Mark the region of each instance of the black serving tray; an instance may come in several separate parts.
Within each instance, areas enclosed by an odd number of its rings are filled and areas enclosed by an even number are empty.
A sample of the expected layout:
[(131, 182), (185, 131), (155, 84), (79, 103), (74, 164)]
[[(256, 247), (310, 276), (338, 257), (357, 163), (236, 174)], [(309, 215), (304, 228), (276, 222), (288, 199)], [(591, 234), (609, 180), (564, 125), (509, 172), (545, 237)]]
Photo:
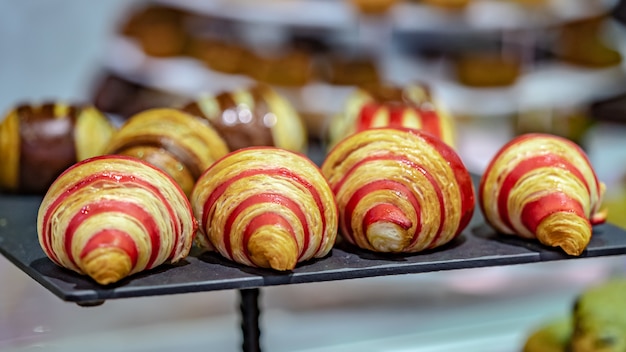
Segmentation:
[[(200, 252), (194, 249), (188, 258), (176, 264), (166, 264), (149, 271), (136, 274), (113, 285), (102, 287), (87, 277), (57, 266), (45, 256), (38, 242), (36, 230), (37, 211), (42, 198), (35, 196), (4, 196), (0, 197), (0, 253), (35, 280), (63, 300), (85, 305), (98, 304), (110, 299), (220, 290), (257, 288), (265, 286), (305, 283), (446, 270), (573, 259), (558, 249), (548, 248), (537, 243), (510, 236), (499, 235), (485, 223), (478, 206), (467, 229), (456, 239), (447, 245), (432, 251), (408, 255), (394, 255), (378, 254), (360, 250), (340, 241), (326, 257), (302, 263), (293, 271), (283, 272), (246, 267), (226, 260), (215, 253)], [(610, 224), (595, 226), (593, 237), (588, 247), (579, 258), (626, 254), (626, 231)]]

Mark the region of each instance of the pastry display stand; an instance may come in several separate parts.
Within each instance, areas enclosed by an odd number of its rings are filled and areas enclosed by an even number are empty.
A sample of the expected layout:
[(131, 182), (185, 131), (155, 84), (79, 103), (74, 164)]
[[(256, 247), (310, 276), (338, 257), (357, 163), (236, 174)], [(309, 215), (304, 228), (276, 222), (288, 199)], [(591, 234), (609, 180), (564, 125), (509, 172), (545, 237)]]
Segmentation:
[[(595, 225), (593, 239), (580, 257), (570, 257), (558, 249), (547, 248), (535, 242), (498, 234), (486, 224), (478, 206), (469, 225), (457, 239), (439, 249), (408, 255), (384, 255), (361, 250), (340, 241), (326, 257), (299, 264), (293, 271), (283, 272), (247, 267), (231, 262), (214, 253), (193, 250), (189, 257), (176, 264), (165, 264), (146, 272), (139, 273), (108, 286), (100, 286), (89, 278), (57, 266), (43, 252), (37, 240), (37, 213), (41, 200), (41, 196), (15, 196), (2, 194), (0, 198), (0, 253), (26, 274), (61, 300), (96, 309), (107, 300), (223, 290), (238, 290), (243, 351), (261, 351), (260, 298), (263, 287), (308, 283), (475, 268), (566, 260), (583, 260), (587, 258), (626, 254), (626, 231), (611, 224)], [(249, 81), (243, 77), (215, 80), (215, 74), (191, 60), (179, 59), (153, 59), (145, 57), (131, 44), (121, 39), (114, 41), (113, 45), (125, 47), (115, 52), (116, 57), (121, 50), (135, 60), (105, 60), (107, 68), (141, 83), (187, 95), (203, 90), (208, 91), (231, 88), (209, 86), (213, 82), (229, 82), (234, 89)], [(252, 12), (226, 6), (244, 6), (252, 2), (225, 2), (163, 1), (166, 5), (176, 3), (181, 6), (202, 4), (215, 7), (204, 10), (209, 14), (245, 21), (274, 23), (278, 19), (289, 21), (288, 25), (302, 23), (301, 17), (282, 15), (276, 16), (277, 11)], [(477, 93), (486, 101), (496, 101), (508, 103), (488, 110), (472, 111), (465, 106), (452, 106), (452, 110), (470, 111), (476, 114), (498, 114), (518, 107), (519, 86), (503, 92), (479, 92), (450, 88), (442, 82), (444, 97), (459, 104), (476, 101)], [(311, 18), (319, 19), (318, 27), (353, 29), (359, 17), (343, 5), (342, 11), (327, 11), (328, 7), (341, 2), (304, 1), (300, 3), (318, 7), (324, 10), (310, 11), (284, 6), (273, 10), (289, 11), (306, 17), (310, 24)], [(426, 22), (407, 20), (419, 16), (438, 22), (437, 28), (450, 28), (447, 21), (464, 24), (446, 16), (434, 17), (428, 8), (407, 4), (390, 14), (396, 31), (419, 32), (425, 29), (415, 26)], [(622, 90), (622, 67), (601, 71), (573, 73), (584, 75), (585, 83), (590, 82), (603, 89), (591, 89), (589, 84), (581, 84), (589, 92), (600, 91), (613, 95)], [(400, 77), (419, 77), (421, 72), (414, 72), (407, 62), (393, 61), (395, 70), (386, 74), (395, 81), (400, 81)], [(553, 85), (561, 83), (572, 77), (572, 72), (552, 67), (556, 72), (550, 81)], [(175, 66), (177, 74), (183, 71), (187, 74), (154, 77), (154, 73), (166, 72), (164, 66)], [(527, 78), (524, 82), (542, 97), (545, 90), (535, 89), (534, 80)], [(485, 94), (503, 94), (512, 99), (493, 99)], [(492, 30), (501, 26), (490, 22), (480, 30)], [(466, 103), (472, 107), (485, 109), (485, 105)], [(462, 32), (468, 28), (454, 27), (455, 31)], [(549, 91), (562, 91), (551, 86)], [(238, 16), (257, 16), (245, 19)], [(432, 22), (427, 27), (433, 29)]]
[(440, 249), (411, 255), (384, 255), (359, 250), (340, 241), (328, 256), (300, 264), (295, 270), (283, 273), (264, 269), (245, 267), (226, 260), (214, 253), (203, 253), (193, 250), (189, 257), (178, 263), (162, 265), (147, 272), (136, 274), (110, 286), (100, 286), (89, 278), (59, 267), (46, 257), (38, 242), (36, 228), (37, 213), (41, 198), (36, 196), (11, 196), (3, 195), (0, 199), (0, 253), (29, 276), (64, 301), (74, 302), (82, 306), (97, 306), (110, 299), (114, 299), (235, 289), (239, 291), (243, 351), (261, 351), (261, 338), (259, 296), (263, 287), (416, 273), (564, 260), (581, 260), (585, 258), (626, 254), (626, 231), (610, 224), (595, 226), (592, 241), (579, 259), (569, 257), (559, 250), (544, 247), (535, 242), (499, 235), (485, 223), (478, 207), (470, 224), (460, 237)]

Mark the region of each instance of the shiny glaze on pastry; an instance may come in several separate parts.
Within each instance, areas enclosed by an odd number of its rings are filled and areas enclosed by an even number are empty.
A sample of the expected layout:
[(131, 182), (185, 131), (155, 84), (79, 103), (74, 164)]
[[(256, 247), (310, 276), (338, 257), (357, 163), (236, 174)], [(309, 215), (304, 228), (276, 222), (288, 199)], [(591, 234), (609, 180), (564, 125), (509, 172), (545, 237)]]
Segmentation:
[(488, 223), (503, 234), (514, 234), (527, 239), (537, 239), (546, 246), (560, 247), (569, 255), (580, 255), (590, 241), (592, 234), (592, 224), (603, 222), (607, 215), (599, 211), (605, 187), (598, 179), (587, 157), (581, 148), (567, 139), (547, 134), (526, 134), (515, 138), (501, 148), (489, 164), (482, 178), (479, 191), (480, 206)]
[(214, 161), (223, 156), (229, 151), (225, 142), (217, 132), (207, 123), (177, 109), (165, 108), (148, 109), (128, 119), (115, 135), (107, 147), (106, 153), (132, 156), (149, 162), (165, 171), (176, 180), (186, 194), (190, 194), (191, 190), (197, 179)]
[(197, 226), (188, 199), (177, 184), (166, 174), (159, 169), (139, 159), (124, 156), (106, 155), (88, 159), (74, 165), (61, 174), (50, 187), (43, 200), (38, 211), (37, 226), (39, 242), (46, 255), (56, 264), (81, 274), (86, 274), (102, 285), (111, 284), (135, 273), (153, 268), (165, 262), (177, 262), (188, 255)]
[(198, 237), (201, 246), (215, 249), (224, 257), (245, 265), (291, 271), (299, 262), (327, 255), (334, 244), (337, 232), (337, 210), (332, 191), (318, 168), (306, 156), (275, 147), (251, 147), (232, 152), (217, 162), (199, 178), (190, 199), (203, 236)]
[(441, 246), (449, 242), (461, 233), (471, 219), (475, 206), (473, 185), (469, 174), (459, 157), (451, 147), (432, 135), (419, 130), (376, 128), (357, 133), (343, 140), (329, 153), (322, 166), (322, 172), (328, 180), (336, 196), (340, 214), (340, 231), (346, 240), (364, 249), (380, 252), (416, 252)]
[(38, 105), (21, 104), (10, 111), (0, 125), (0, 160), (2, 164), (0, 171), (0, 189), (14, 193), (23, 193), (44, 194), (49, 186), (60, 173), (76, 162), (103, 153), (105, 147), (115, 130), (114, 127), (103, 113), (90, 105), (69, 105), (58, 102), (51, 102)]
[(289, 102), (270, 87), (265, 85), (257, 85), (250, 88), (220, 93), (216, 95), (209, 94), (201, 95), (197, 100), (186, 105), (182, 110), (207, 120), (222, 136), (231, 150), (235, 150), (252, 146), (273, 146), (297, 152), (305, 152), (307, 145), (307, 133), (304, 123), (299, 115)]

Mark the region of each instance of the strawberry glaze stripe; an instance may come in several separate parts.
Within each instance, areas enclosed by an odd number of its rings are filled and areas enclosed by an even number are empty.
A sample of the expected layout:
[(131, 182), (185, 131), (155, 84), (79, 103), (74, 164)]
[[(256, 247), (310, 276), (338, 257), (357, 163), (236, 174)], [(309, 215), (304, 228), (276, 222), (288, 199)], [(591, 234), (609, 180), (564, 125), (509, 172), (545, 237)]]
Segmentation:
[(390, 127), (403, 127), (404, 125), (404, 119), (407, 108), (408, 107), (393, 105), (387, 108), (387, 112), (389, 116), (388, 125)]
[(426, 109), (420, 108), (416, 108), (416, 109), (421, 119), (422, 130), (433, 134), (437, 136), (442, 136), (442, 131), (441, 120), (436, 110)]
[[(377, 155), (361, 159), (361, 160), (353, 165), (333, 187), (333, 191), (337, 194), (350, 175), (357, 169), (367, 163), (380, 160), (390, 160), (399, 162), (408, 166), (418, 171), (429, 181), (437, 195), (441, 217), (436, 234), (429, 246), (433, 245), (440, 236), (443, 230), (443, 226), (445, 219), (446, 213), (443, 194), (441, 189), (434, 177), (422, 166), (412, 161), (401, 155), (386, 154), (384, 155)], [(351, 216), (351, 212), (347, 219), (344, 219), (343, 225), (344, 231), (350, 228), (352, 226), (346, 226), (348, 220)], [(462, 193), (462, 206), (468, 206), (469, 201), (465, 200)], [(414, 207), (417, 213), (420, 208), (416, 200), (415, 199)], [(351, 229), (347, 237), (353, 238), (353, 233)], [(418, 240), (415, 236), (411, 242), (413, 245)], [(409, 191), (412, 197), (415, 196)], [(472, 196), (472, 205), (473, 203), (473, 194)], [(463, 218), (461, 222), (465, 222)]]
[[(296, 239), (296, 234), (295, 236), (294, 230), (290, 223), (283, 217), (280, 214), (272, 212), (268, 212), (266, 213), (260, 214), (255, 217), (249, 222), (244, 231), (243, 240), (243, 248), (248, 248), (248, 244), (251, 237), (258, 229), (264, 226), (272, 226), (281, 227), (288, 231), (292, 238)], [(248, 260), (252, 262), (248, 253), (245, 249), (243, 252)], [(300, 255), (299, 260), (303, 252), (302, 250)]]
[(365, 130), (371, 127), (374, 120), (374, 117), (381, 108), (380, 105), (372, 102), (371, 102), (364, 105), (360, 110), (357, 121), (357, 126), (356, 130), (357, 132)]
[[(50, 256), (53, 261), (60, 263), (56, 254), (52, 251), (51, 244), (52, 225), (50, 221), (51, 216), (65, 199), (88, 186), (97, 185), (99, 182), (124, 185), (131, 184), (136, 185), (148, 190), (157, 197), (162, 204), (166, 206), (171, 221), (176, 221), (175, 231), (175, 244), (180, 240), (182, 226), (181, 221), (175, 213), (166, 197), (160, 191), (160, 190), (149, 182), (140, 178), (135, 175), (129, 175), (113, 172), (103, 172), (101, 173), (91, 174), (69, 187), (49, 205), (44, 216), (42, 227), (44, 231), (43, 237), (44, 245), (44, 249)], [(173, 246), (172, 252), (170, 254), (169, 258), (171, 258), (175, 252), (177, 246)]]
[(573, 199), (566, 194), (561, 192), (554, 192), (528, 203), (524, 205), (521, 215), (521, 220), (525, 227), (533, 233), (536, 233), (536, 229), (546, 217), (558, 212), (562, 212), (573, 213), (582, 218), (586, 219), (582, 205), (577, 200)]
[(138, 250), (136, 244), (128, 233), (117, 229), (112, 229), (106, 228), (94, 234), (88, 241), (80, 254), (80, 258), (82, 259), (87, 256), (90, 252), (99, 248), (112, 247), (120, 248), (127, 253), (131, 260), (131, 265), (133, 269), (135, 268), (138, 260)]
[[(367, 236), (367, 229), (372, 225), (379, 222), (386, 222), (395, 224), (405, 230), (409, 230), (413, 225), (411, 221), (397, 206), (390, 204), (378, 204), (368, 210), (364, 216), (362, 222), (362, 232), (365, 238), (372, 245)], [(421, 229), (421, 222), (418, 222), (412, 240), (418, 236), (414, 235), (419, 233)]]
[[(278, 204), (289, 209), (289, 210), (295, 214), (304, 230), (304, 241), (303, 248), (299, 248), (299, 254), (302, 255), (304, 249), (308, 248), (310, 234), (309, 225), (306, 219), (306, 216), (299, 205), (293, 200), (283, 195), (274, 193), (263, 193), (253, 195), (247, 198), (237, 205), (228, 215), (224, 229), (223, 241), (224, 247), (230, 258), (233, 259), (233, 254), (231, 240), (231, 236), (232, 226), (239, 215), (251, 206), (263, 203), (271, 203)], [(290, 232), (297, 243), (294, 233)]]
[(75, 214), (69, 222), (66, 231), (64, 241), (65, 250), (68, 257), (73, 265), (77, 266), (71, 250), (73, 238), (76, 230), (83, 222), (92, 216), (108, 212), (115, 212), (128, 214), (138, 221), (144, 228), (149, 236), (151, 245), (151, 253), (146, 268), (150, 269), (154, 263), (160, 250), (161, 244), (161, 235), (158, 226), (154, 220), (153, 216), (140, 206), (132, 202), (112, 200), (104, 200), (95, 203), (91, 203), (81, 208), (79, 212)]
[(584, 184), (589, 193), (589, 186), (581, 172), (572, 164), (567, 160), (558, 155), (552, 154), (544, 154), (525, 159), (519, 162), (506, 176), (500, 188), (497, 200), (498, 208), (498, 213), (501, 220), (508, 228), (512, 228), (508, 206), (510, 193), (520, 179), (530, 172), (538, 168), (547, 167), (559, 168), (569, 172)]
[[(353, 230), (351, 224), (353, 213), (359, 203), (366, 195), (375, 191), (384, 190), (388, 190), (396, 192), (402, 195), (402, 197), (410, 202), (415, 210), (417, 224), (421, 224), (421, 218), (419, 202), (413, 193), (405, 185), (395, 181), (383, 179), (371, 182), (362, 186), (352, 193), (345, 207), (342, 222), (342, 230), (350, 242), (355, 243)], [(417, 230), (413, 235), (412, 242), (414, 242), (418, 236)]]
[[(575, 149), (577, 153), (587, 164), (590, 170), (593, 170), (591, 163), (583, 150), (576, 144), (565, 138), (557, 136), (538, 133), (528, 133), (517, 137), (508, 142), (493, 156), (492, 161), (487, 167), (484, 172), (484, 175), (489, 175), (496, 164), (496, 160), (500, 159), (503, 154), (509, 151), (513, 146), (520, 145), (525, 142), (532, 139), (549, 139), (559, 141)], [(483, 198), (485, 183), (488, 177), (482, 177), (479, 187), (479, 196)], [(598, 195), (601, 192), (600, 183), (595, 172), (592, 172), (593, 177), (596, 184)], [(480, 202), (481, 210), (485, 213), (484, 202)]]
[(327, 224), (324, 209), (324, 205), (319, 194), (314, 186), (296, 173), (286, 168), (271, 168), (267, 169), (251, 169), (241, 172), (217, 185), (208, 196), (206, 201), (203, 206), (201, 224), (206, 233), (208, 220), (212, 215), (215, 210), (215, 205), (218, 199), (223, 195), (230, 185), (239, 180), (253, 176), (260, 175), (276, 176), (291, 180), (296, 182), (308, 190), (315, 202), (321, 218), (322, 224), (322, 238), (316, 250), (317, 252), (326, 238), (326, 228)]
[[(461, 198), (461, 214), (464, 214), (458, 225), (456, 235), (458, 235), (469, 223), (473, 215), (475, 203), (475, 197), (473, 184), (471, 178), (460, 157), (452, 147), (443, 142), (437, 137), (428, 133), (422, 133), (419, 136), (428, 143), (431, 147), (435, 149), (446, 162), (452, 170), (456, 184), (460, 192)], [(418, 133), (414, 130), (406, 129), (411, 134)]]

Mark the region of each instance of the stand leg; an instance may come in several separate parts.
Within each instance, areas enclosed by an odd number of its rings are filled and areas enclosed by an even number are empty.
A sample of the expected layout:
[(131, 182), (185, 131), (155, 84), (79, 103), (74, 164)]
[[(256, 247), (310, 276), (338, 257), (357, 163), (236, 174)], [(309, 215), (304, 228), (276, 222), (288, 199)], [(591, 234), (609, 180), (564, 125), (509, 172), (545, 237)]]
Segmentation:
[(240, 301), (242, 337), (243, 337), (242, 350), (245, 352), (261, 352), (260, 343), (260, 336), (259, 319), (260, 313), (258, 301), (260, 291), (257, 287), (252, 289), (243, 289), (239, 290), (240, 294)]

